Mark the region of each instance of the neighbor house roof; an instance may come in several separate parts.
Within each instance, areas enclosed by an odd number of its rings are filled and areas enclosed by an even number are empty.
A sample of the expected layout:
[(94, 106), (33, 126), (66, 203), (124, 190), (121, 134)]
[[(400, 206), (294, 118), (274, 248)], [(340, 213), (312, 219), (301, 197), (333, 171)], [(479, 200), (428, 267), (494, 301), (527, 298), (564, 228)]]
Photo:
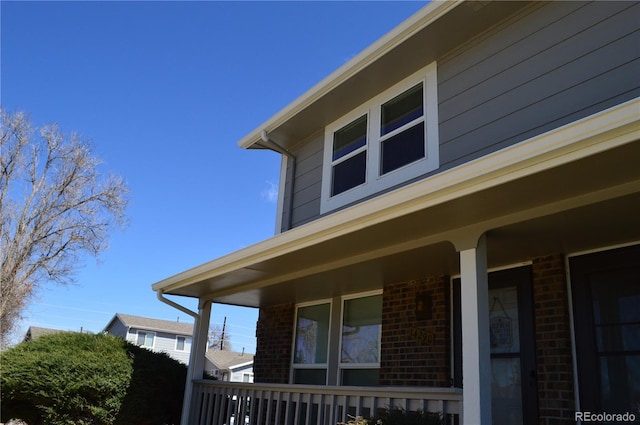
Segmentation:
[(220, 369), (233, 369), (253, 362), (254, 355), (240, 352), (236, 352), (220, 350), (209, 350), (206, 354), (207, 359)]
[(23, 340), (25, 342), (39, 338), (41, 336), (60, 332), (64, 332), (64, 331), (56, 329), (47, 328), (31, 326), (29, 327)]
[(127, 327), (134, 327), (139, 329), (185, 335), (192, 335), (193, 331), (193, 324), (144, 317), (119, 313), (116, 314), (104, 329), (106, 331), (111, 327), (115, 320), (119, 320)]

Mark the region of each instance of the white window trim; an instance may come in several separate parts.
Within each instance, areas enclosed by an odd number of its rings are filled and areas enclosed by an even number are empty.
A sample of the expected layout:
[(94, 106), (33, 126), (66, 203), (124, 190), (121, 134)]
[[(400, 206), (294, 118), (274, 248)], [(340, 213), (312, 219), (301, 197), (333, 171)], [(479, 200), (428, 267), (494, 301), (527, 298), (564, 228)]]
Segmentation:
[[(437, 78), (437, 65), (435, 61), (386, 90), (344, 116), (328, 125), (325, 129), (321, 200), (320, 211), (325, 213), (399, 184), (403, 182), (427, 173), (438, 168), (439, 162), (438, 113)], [(421, 82), (423, 83), (425, 133), (425, 158), (406, 165), (383, 175), (379, 175), (380, 165), (380, 139), (379, 130), (381, 105)], [(363, 115), (367, 115), (367, 126), (366, 161), (367, 165), (365, 183), (331, 197), (331, 187), (333, 143), (333, 136), (335, 132)], [(362, 148), (356, 150), (361, 153)]]
[[(332, 299), (326, 299), (322, 300), (297, 304), (296, 303), (293, 327), (293, 337), (291, 353), (290, 383), (294, 383), (294, 374), (296, 369), (323, 369), (326, 371), (325, 378), (325, 386), (329, 378), (329, 366), (328, 362), (330, 354), (330, 346), (332, 339), (331, 324), (331, 320), (333, 309), (333, 304)], [(329, 304), (329, 324), (327, 346), (326, 363), (314, 363), (310, 364), (298, 363), (295, 362), (295, 354), (297, 334), (297, 324), (299, 307), (301, 308), (312, 306), (323, 305), (324, 304)]]
[[(191, 341), (191, 338), (186, 336), (180, 335), (176, 335), (175, 351), (182, 352), (188, 351), (187, 350), (187, 346), (188, 342), (190, 345)], [(178, 339), (180, 338), (184, 338), (184, 345), (183, 343), (184, 348), (183, 349), (179, 349), (178, 346)], [(154, 341), (155, 343), (155, 338)]]
[[(148, 348), (153, 349), (155, 348), (156, 337), (156, 333), (151, 331), (143, 330), (137, 330), (136, 333), (136, 345), (140, 345), (139, 346)], [(150, 347), (145, 344), (138, 344), (138, 337), (140, 333), (144, 333), (146, 335), (153, 335), (153, 343)], [(145, 340), (146, 342), (146, 338), (145, 336)]]
[[(365, 369), (380, 369), (380, 362), (372, 363), (345, 363), (341, 362), (339, 357), (338, 362), (337, 381), (339, 385), (342, 385), (342, 370)], [(372, 296), (383, 295), (383, 290), (375, 290), (361, 293), (353, 294), (341, 297), (340, 302), (340, 321), (339, 325), (341, 330), (344, 322), (344, 305), (345, 301), (353, 299), (364, 298)], [(340, 358), (342, 351), (342, 330), (337, 337), (338, 339), (338, 354)], [(379, 336), (380, 340), (378, 346), (378, 360), (381, 360), (381, 350), (382, 322), (380, 325), (380, 332)]]

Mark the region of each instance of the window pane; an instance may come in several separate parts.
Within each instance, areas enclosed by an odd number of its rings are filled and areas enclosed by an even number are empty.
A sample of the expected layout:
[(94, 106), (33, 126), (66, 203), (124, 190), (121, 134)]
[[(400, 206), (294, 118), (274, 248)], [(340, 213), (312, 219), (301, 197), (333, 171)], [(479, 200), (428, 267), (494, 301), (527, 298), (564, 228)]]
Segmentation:
[(144, 345), (145, 343), (145, 339), (146, 333), (144, 332), (138, 332), (137, 337), (137, 344), (140, 345)]
[(183, 337), (177, 337), (177, 339), (176, 350), (183, 351), (184, 349), (185, 342), (185, 338)]
[(380, 135), (382, 136), (389, 133), (418, 118), (423, 115), (423, 92), (421, 83), (382, 105), (381, 112), (381, 124)]
[(349, 386), (380, 386), (379, 369), (342, 369), (342, 385)]
[(147, 333), (146, 336), (145, 342), (145, 346), (152, 347), (153, 347), (154, 336), (155, 335), (151, 333)]
[(518, 296), (516, 285), (502, 288), (489, 290), (490, 326), (490, 335), (491, 353), (520, 353), (519, 331)]
[(344, 303), (341, 352), (341, 363), (379, 363), (379, 352), (381, 329), (382, 295), (347, 300)]
[(491, 358), (492, 387), (492, 405), (493, 423), (503, 425), (522, 425), (523, 419), (521, 384), (520, 357), (512, 358)]
[(329, 324), (330, 304), (323, 304), (299, 308), (296, 327), (296, 333), (294, 363), (301, 364), (322, 364), (327, 363), (327, 355)]
[(332, 159), (335, 160), (340, 158), (366, 144), (367, 124), (367, 116), (365, 115), (352, 122), (334, 133), (333, 148), (333, 152)]
[(361, 184), (365, 183), (366, 171), (366, 151), (355, 155), (348, 159), (341, 162), (333, 167), (332, 186), (331, 196), (334, 196)]
[(416, 161), (425, 157), (425, 138), (424, 121), (382, 142), (381, 152), (381, 174), (385, 174), (389, 172)]
[(326, 385), (326, 369), (294, 369), (294, 384), (319, 385)]

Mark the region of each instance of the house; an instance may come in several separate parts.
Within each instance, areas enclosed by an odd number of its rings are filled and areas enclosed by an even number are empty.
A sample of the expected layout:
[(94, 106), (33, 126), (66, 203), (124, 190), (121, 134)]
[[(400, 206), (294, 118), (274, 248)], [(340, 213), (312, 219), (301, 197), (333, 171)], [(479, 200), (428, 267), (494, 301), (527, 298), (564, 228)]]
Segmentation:
[(157, 352), (165, 352), (171, 357), (183, 363), (188, 365), (192, 342), (193, 324), (185, 323), (143, 317), (119, 313), (116, 313), (102, 332), (120, 337), (128, 341)]
[(206, 352), (205, 361), (205, 371), (214, 377), (222, 381), (241, 382), (252, 383), (254, 378), (253, 371), (253, 354), (249, 354), (242, 352), (237, 352), (222, 350), (216, 350), (210, 349)]
[[(255, 424), (334, 424), (356, 414), (368, 417), (387, 405), (442, 412), (451, 424), (573, 424), (588, 414), (640, 414), (640, 2), (433, 1), (239, 141), (241, 148), (270, 150), (282, 155), (276, 236), (151, 285), (163, 302), (166, 294), (199, 298), (194, 339), (182, 424), (227, 423), (231, 410)], [(201, 381), (212, 302), (259, 307), (253, 384)]]

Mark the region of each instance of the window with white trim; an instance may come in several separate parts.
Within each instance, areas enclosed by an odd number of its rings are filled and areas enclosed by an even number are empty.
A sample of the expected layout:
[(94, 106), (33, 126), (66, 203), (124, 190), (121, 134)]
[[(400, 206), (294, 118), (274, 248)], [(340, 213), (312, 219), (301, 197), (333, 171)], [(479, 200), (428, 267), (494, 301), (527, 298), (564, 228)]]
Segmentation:
[[(292, 366), (292, 382), (296, 384), (327, 385), (326, 384), (374, 386), (379, 384), (380, 347), (382, 319), (382, 295), (380, 291), (372, 293), (361, 294), (313, 304), (302, 304), (297, 307), (296, 314)], [(332, 307), (339, 308), (339, 315), (332, 315)]]
[(155, 334), (154, 332), (142, 331), (138, 330), (140, 331), (137, 331), (137, 345), (144, 346), (144, 347), (153, 348), (154, 346)]
[(340, 375), (340, 384), (345, 385), (370, 386), (379, 385), (379, 375), (382, 317), (382, 295), (374, 295), (365, 297), (345, 299), (343, 303), (340, 346), (340, 361), (339, 365)]
[(190, 346), (191, 344), (191, 338), (188, 338), (184, 336), (176, 336), (176, 346), (175, 350), (178, 351), (186, 351), (189, 345)]
[(434, 170), (439, 166), (437, 115), (437, 66), (434, 62), (398, 83), (325, 128), (325, 140), (321, 202), (321, 213), (327, 212)]
[(293, 357), (293, 383), (300, 384), (306, 384), (325, 385), (327, 380), (328, 350), (331, 304), (327, 303), (299, 306), (297, 310)]

